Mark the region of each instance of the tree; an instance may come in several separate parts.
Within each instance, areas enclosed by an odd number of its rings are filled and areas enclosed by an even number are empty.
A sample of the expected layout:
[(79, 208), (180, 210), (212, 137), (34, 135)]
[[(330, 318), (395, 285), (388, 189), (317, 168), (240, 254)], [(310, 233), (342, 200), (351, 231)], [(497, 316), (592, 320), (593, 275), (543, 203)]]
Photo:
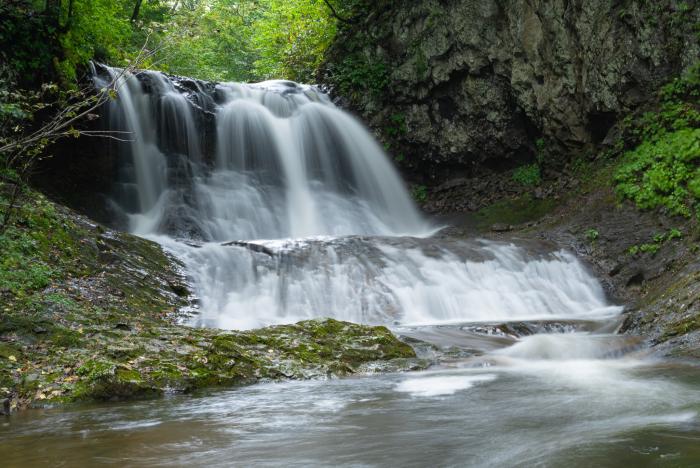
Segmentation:
[[(115, 139), (123, 141), (128, 137), (125, 132), (96, 130), (87, 128), (81, 128), (78, 124), (98, 118), (99, 109), (109, 100), (117, 98), (119, 87), (125, 82), (124, 78), (137, 72), (139, 65), (152, 54), (144, 45), (130, 66), (123, 69), (102, 89), (94, 90), (91, 85), (78, 89), (62, 90), (55, 84), (44, 84), (39, 91), (16, 92), (12, 95), (17, 113), (8, 116), (6, 106), (0, 109), (0, 128), (3, 132), (0, 136), (0, 177), (4, 184), (11, 186), (8, 204), (1, 211), (0, 234), (6, 229), (16, 208), (17, 201), (26, 187), (32, 170), (37, 160), (44, 156), (49, 145), (64, 137), (98, 137)], [(30, 118), (41, 112), (49, 112), (50, 116), (35, 130), (26, 131)], [(7, 123), (15, 120), (14, 128), (9, 129)], [(52, 102), (46, 98), (51, 95), (56, 96)]]

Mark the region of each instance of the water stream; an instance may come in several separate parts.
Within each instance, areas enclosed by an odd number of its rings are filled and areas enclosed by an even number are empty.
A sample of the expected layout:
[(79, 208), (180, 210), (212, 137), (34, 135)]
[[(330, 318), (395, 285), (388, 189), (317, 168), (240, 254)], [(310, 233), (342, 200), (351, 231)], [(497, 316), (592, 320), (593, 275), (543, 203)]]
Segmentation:
[[(200, 466), (689, 466), (700, 461), (700, 394), (697, 367), (651, 359), (637, 340), (612, 334), (623, 307), (610, 303), (597, 280), (572, 254), (545, 244), (433, 237), (438, 228), (420, 216), (395, 170), (373, 137), (356, 119), (335, 107), (319, 89), (288, 82), (213, 85), (146, 72), (123, 77), (118, 99), (109, 104), (110, 128), (131, 131), (135, 140), (120, 147), (121, 161), (114, 194), (114, 210), (132, 232), (155, 240), (183, 260), (199, 301), (191, 325), (243, 329), (325, 316), (362, 323), (386, 325), (416, 343), (420, 353), (437, 364), (427, 371), (326, 381), (272, 383), (202, 395), (171, 397), (162, 400), (62, 410), (29, 411), (0, 424), (0, 458), (11, 466), (62, 460), (65, 466), (114, 465)], [(98, 86), (120, 72), (103, 66), (95, 75)]]

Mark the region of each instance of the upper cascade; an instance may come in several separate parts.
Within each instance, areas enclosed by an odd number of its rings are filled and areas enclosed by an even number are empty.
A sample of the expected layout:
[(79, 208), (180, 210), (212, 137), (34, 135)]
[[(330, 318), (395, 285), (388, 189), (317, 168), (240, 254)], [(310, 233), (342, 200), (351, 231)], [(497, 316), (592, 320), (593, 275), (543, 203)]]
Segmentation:
[(95, 68), (94, 82), (100, 88), (116, 79), (118, 98), (108, 104), (109, 129), (129, 132), (129, 141), (117, 148), (122, 154), (115, 200), (119, 210), (127, 217), (131, 231), (140, 234), (161, 234), (212, 241), (251, 239), (271, 239), (350, 235), (426, 235), (431, 229), (420, 216), (400, 178), (376, 140), (354, 117), (336, 107), (325, 93), (315, 87), (287, 81), (270, 81), (254, 84), (226, 83), (215, 84), (171, 77), (159, 72), (147, 71), (132, 74), (117, 68), (101, 66)]

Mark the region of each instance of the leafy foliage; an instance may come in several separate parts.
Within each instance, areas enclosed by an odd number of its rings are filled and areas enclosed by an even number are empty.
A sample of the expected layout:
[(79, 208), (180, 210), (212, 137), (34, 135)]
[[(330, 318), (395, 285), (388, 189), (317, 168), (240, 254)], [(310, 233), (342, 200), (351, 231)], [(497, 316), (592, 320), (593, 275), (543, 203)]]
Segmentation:
[(676, 239), (680, 239), (684, 236), (681, 231), (675, 228), (671, 228), (667, 233), (659, 233), (654, 235), (652, 242), (648, 242), (640, 245), (633, 245), (626, 251), (631, 255), (635, 255), (639, 253), (650, 253), (653, 255), (657, 253), (664, 243)]
[(686, 75), (675, 79), (663, 87), (660, 92), (661, 96), (665, 101), (682, 100), (696, 100), (700, 99), (700, 63), (694, 65)]
[(408, 132), (405, 115), (401, 113), (396, 114), (392, 114), (389, 118), (389, 124), (385, 127), (384, 132), (388, 137), (394, 137), (405, 134)]
[(7, 86), (7, 81), (14, 81), (19, 77), (28, 77), (30, 82), (36, 79), (40, 82), (51, 74), (51, 59), (58, 51), (56, 39), (58, 26), (43, 15), (38, 15), (34, 7), (33, 2), (25, 0), (0, 2), (0, 69), (0, 88)]
[(428, 197), (428, 191), (426, 186), (424, 185), (418, 185), (413, 188), (412, 192), (413, 198), (417, 201), (421, 203), (427, 201)]
[(376, 97), (380, 96), (389, 84), (389, 71), (386, 63), (378, 59), (372, 59), (368, 57), (361, 52), (357, 52), (348, 56), (336, 65), (331, 71), (331, 79), (338, 88), (341, 94), (353, 98), (364, 93), (369, 93)]
[(330, 14), (330, 10), (321, 1), (305, 0), (268, 0), (267, 8), (263, 10), (258, 20), (252, 24), (252, 44), (258, 56), (253, 64), (254, 72), (260, 78), (286, 78), (298, 81), (311, 81), (322, 60), (324, 52), (336, 35), (336, 23)]
[(621, 195), (632, 200), (642, 209), (651, 209), (663, 206), (672, 214), (677, 215), (690, 216), (691, 210), (700, 198), (700, 169), (697, 165), (700, 161), (700, 129), (683, 129), (662, 136), (650, 141), (645, 142), (626, 154), (624, 163), (616, 173), (617, 189)]
[(634, 147), (625, 153), (615, 176), (618, 194), (633, 201), (642, 209), (665, 208), (670, 214), (688, 217), (700, 208), (700, 113), (697, 108), (700, 91), (700, 65), (696, 65), (684, 77), (676, 79), (661, 89), (660, 94), (661, 101), (658, 112), (646, 112), (636, 121), (629, 118), (624, 122), (625, 137)]
[(598, 239), (599, 235), (599, 233), (596, 229), (592, 228), (585, 230), (585, 236), (588, 240), (592, 242)]
[(56, 0), (49, 2), (25, 0), (14, 0), (0, 7), (0, 49), (9, 53), (5, 61), (30, 82), (41, 83), (58, 71), (65, 84), (74, 82), (80, 69), (92, 58), (123, 67), (135, 56), (146, 42), (154, 58), (143, 65), (204, 79), (246, 81), (276, 78), (308, 81), (312, 79), (326, 49), (335, 36), (338, 17), (333, 12), (346, 14), (348, 5), (331, 9), (332, 2), (316, 0)]
[(536, 164), (532, 164), (526, 165), (516, 168), (513, 173), (512, 177), (514, 181), (519, 183), (525, 186), (538, 186), (541, 182), (541, 176), (540, 167)]

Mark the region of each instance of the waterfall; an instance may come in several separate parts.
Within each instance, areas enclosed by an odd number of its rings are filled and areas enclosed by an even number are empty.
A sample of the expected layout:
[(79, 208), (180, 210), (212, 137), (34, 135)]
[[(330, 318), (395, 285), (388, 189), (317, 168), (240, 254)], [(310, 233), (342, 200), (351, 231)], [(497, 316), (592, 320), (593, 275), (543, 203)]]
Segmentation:
[(420, 216), (394, 167), (375, 139), (354, 117), (336, 107), (320, 89), (283, 80), (254, 84), (212, 84), (170, 77), (154, 72), (120, 75), (120, 70), (106, 67), (94, 77), (98, 86), (119, 76), (118, 98), (108, 104), (109, 128), (129, 131), (131, 141), (120, 146), (122, 159), (114, 196), (134, 233), (155, 239), (182, 259), (193, 282), (201, 311), (193, 320), (197, 325), (227, 328), (248, 328), (321, 316), (374, 324), (424, 324), (564, 318), (593, 319), (614, 316), (621, 308), (609, 305), (599, 284), (571, 254), (543, 249), (528, 249), (510, 244), (478, 241), (439, 241), (428, 237), (435, 229)]
[[(354, 118), (336, 108), (325, 95), (314, 88), (284, 81), (265, 82), (255, 85), (221, 84), (209, 92), (200, 85), (194, 90), (178, 89), (178, 83), (160, 73), (120, 74), (121, 70), (106, 67), (107, 77), (95, 79), (102, 86), (107, 79), (119, 78), (118, 99), (109, 104), (110, 127), (130, 132), (132, 141), (122, 148), (132, 168), (131, 178), (120, 182), (136, 192), (139, 203), (135, 208), (128, 203), (129, 194), (118, 201), (131, 218), (130, 230), (143, 235), (161, 233), (181, 236), (196, 227), (196, 237), (206, 241), (294, 238), (322, 235), (337, 236), (357, 234), (380, 235), (425, 235), (430, 229), (417, 212), (398, 175), (375, 140)], [(207, 138), (214, 138), (215, 155), (204, 155), (200, 141), (205, 129), (198, 127), (196, 114), (214, 116), (216, 128)]]

